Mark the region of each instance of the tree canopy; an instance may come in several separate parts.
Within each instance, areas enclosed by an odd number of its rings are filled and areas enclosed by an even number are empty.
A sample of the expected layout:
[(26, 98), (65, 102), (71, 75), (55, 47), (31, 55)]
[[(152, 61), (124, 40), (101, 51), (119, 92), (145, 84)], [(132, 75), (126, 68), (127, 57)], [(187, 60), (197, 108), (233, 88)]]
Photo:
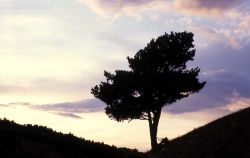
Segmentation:
[(204, 87), (205, 82), (199, 82), (198, 75), (201, 70), (197, 67), (187, 69), (187, 62), (192, 61), (195, 55), (195, 51), (193, 41), (193, 33), (189, 32), (185, 32), (175, 33), (171, 32), (170, 34), (165, 33), (164, 35), (160, 36), (156, 39), (152, 39), (145, 48), (138, 51), (133, 58), (127, 57), (128, 62), (131, 70), (116, 70), (114, 74), (104, 71), (104, 76), (106, 77), (106, 81), (99, 84), (92, 88), (92, 95), (106, 103), (105, 113), (112, 119), (118, 121), (138, 119), (147, 120), (149, 121), (149, 125), (151, 138), (151, 144), (152, 148), (156, 148), (157, 140), (156, 141), (157, 129), (162, 107), (173, 103), (192, 94), (200, 91)]

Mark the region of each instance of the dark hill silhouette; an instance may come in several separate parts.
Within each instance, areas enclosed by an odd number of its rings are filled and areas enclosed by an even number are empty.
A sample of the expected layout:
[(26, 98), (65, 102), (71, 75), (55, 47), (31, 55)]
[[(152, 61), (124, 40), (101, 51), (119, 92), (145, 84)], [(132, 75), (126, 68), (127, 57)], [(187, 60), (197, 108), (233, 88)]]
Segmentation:
[(99, 143), (91, 141), (76, 137), (71, 134), (65, 134), (53, 131), (52, 129), (46, 127), (34, 125), (20, 125), (14, 122), (4, 119), (0, 121), (0, 157), (3, 158), (17, 157), (34, 158), (97, 158), (139, 158), (143, 155), (135, 150), (124, 148), (118, 148), (114, 146), (110, 146), (103, 143)]
[(162, 147), (161, 157), (178, 158), (250, 158), (250, 107), (240, 111), (221, 118), (201, 127), (190, 132), (178, 138), (174, 139), (170, 142), (165, 143)]
[[(148, 153), (144, 154), (137, 151), (126, 148), (119, 148), (101, 143), (91, 141), (76, 137), (71, 134), (63, 134), (46, 127), (35, 125), (20, 125), (15, 123), (15, 122), (4, 119), (0, 120), (0, 158), (22, 157), (29, 158), (98, 158), (156, 158)], [(161, 146), (161, 150), (156, 157), (157, 158), (235, 158), (250, 158), (250, 108), (248, 108), (229, 115), (207, 124), (171, 141), (166, 141)]]

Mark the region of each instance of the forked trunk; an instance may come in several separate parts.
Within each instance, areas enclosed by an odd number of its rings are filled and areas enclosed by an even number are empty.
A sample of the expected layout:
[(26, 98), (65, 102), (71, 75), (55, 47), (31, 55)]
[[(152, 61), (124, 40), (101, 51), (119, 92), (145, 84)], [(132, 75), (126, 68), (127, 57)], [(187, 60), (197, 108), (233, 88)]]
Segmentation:
[(149, 127), (150, 133), (151, 145), (151, 149), (153, 152), (157, 151), (158, 145), (157, 141), (157, 137), (158, 125), (161, 113), (161, 109), (158, 110), (153, 112), (152, 111), (152, 116), (150, 112), (148, 112), (148, 117)]

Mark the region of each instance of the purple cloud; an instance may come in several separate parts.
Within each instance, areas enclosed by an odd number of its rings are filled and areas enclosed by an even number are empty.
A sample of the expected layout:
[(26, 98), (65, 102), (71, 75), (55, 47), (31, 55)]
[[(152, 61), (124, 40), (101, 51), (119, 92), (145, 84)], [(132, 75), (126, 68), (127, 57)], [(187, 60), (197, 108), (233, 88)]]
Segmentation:
[(115, 18), (121, 15), (125, 15), (135, 17), (138, 19), (142, 18), (140, 14), (140, 12), (144, 12), (145, 11), (158, 9), (162, 8), (166, 9), (169, 5), (166, 4), (170, 3), (170, 1), (158, 0), (119, 0), (93, 0), (91, 1), (77, 0), (78, 2), (86, 4), (90, 9), (102, 16), (106, 17), (110, 17)]
[(249, 45), (245, 46), (239, 50), (236, 50), (232, 48), (226, 47), (221, 43), (218, 43), (208, 48), (202, 49), (197, 50), (196, 56), (194, 61), (189, 66), (199, 66), (202, 71), (200, 76), (201, 80), (207, 81), (207, 83), (203, 90), (199, 93), (195, 94), (172, 105), (171, 105), (164, 110), (177, 113), (196, 111), (199, 111), (204, 109), (215, 108), (222, 108), (233, 104), (234, 103), (242, 103), (242, 99), (247, 101), (250, 97), (250, 74), (249, 63), (250, 55), (249, 51), (250, 47)]
[[(218, 43), (208, 48), (198, 49), (196, 55), (195, 60), (189, 64), (190, 67), (194, 66), (198, 66), (202, 69), (200, 77), (202, 81), (207, 81), (207, 85), (205, 87), (200, 93), (192, 95), (189, 97), (177, 102), (176, 103), (165, 108), (164, 110), (174, 113), (192, 112), (206, 109), (215, 108), (222, 108), (230, 105), (231, 108), (235, 106), (231, 104), (236, 102), (239, 106), (243, 97), (246, 101), (250, 96), (250, 77), (249, 62), (250, 56), (249, 49), (250, 51), (250, 46), (246, 46), (239, 50), (235, 50), (231, 48), (225, 47), (220, 43)], [(43, 105), (31, 106), (27, 103), (23, 103), (22, 106), (27, 106), (41, 110), (52, 112), (67, 116), (71, 116), (86, 112), (104, 112), (105, 104), (97, 99), (90, 99), (74, 102), (67, 102), (55, 104), (49, 104)]]
[(214, 9), (212, 8), (226, 9), (231, 8), (236, 6), (234, 5), (237, 5), (243, 2), (245, 0), (208, 0), (210, 1), (206, 0), (192, 0), (186, 1), (180, 0), (178, 0), (183, 2), (181, 3), (188, 5), (187, 2), (189, 2), (189, 5), (194, 6), (198, 8), (207, 8)]
[(35, 108), (47, 111), (63, 112), (70, 113), (81, 113), (92, 112), (96, 112), (103, 111), (105, 106), (105, 104), (97, 99), (87, 99), (85, 100), (73, 102), (68, 102), (53, 104), (49, 104), (34, 106)]
[[(206, 48), (198, 49), (196, 55), (195, 60), (189, 64), (190, 67), (197, 66), (201, 67), (201, 72), (200, 79), (203, 81), (207, 81), (207, 84), (204, 89), (202, 89), (200, 93), (192, 95), (189, 97), (177, 102), (174, 104), (166, 107), (164, 111), (175, 113), (191, 112), (198, 111), (206, 109), (215, 108), (223, 108), (230, 105), (232, 107), (236, 106), (232, 103), (240, 103), (243, 97), (246, 101), (250, 96), (250, 74), (249, 63), (250, 55), (249, 51), (250, 49), (250, 45), (246, 46), (239, 50), (236, 50), (230, 47), (225, 47), (222, 43), (218, 43)], [(90, 99), (77, 102), (72, 102), (56, 104), (41, 105), (40, 108), (46, 110), (57, 110), (61, 111), (74, 113), (87, 112), (104, 111), (105, 104), (97, 99)]]
[[(237, 105), (243, 105), (238, 103), (244, 98), (250, 98), (250, 77), (249, 73), (244, 73), (236, 71), (230, 71), (222, 69), (218, 70), (204, 72), (200, 75), (201, 81), (207, 81), (207, 85), (205, 87), (200, 93), (192, 95), (185, 99), (178, 101), (175, 103), (164, 108), (164, 111), (167, 111), (171, 113), (177, 113), (192, 112), (199, 111), (207, 109), (220, 108), (222, 109), (228, 106), (232, 109), (232, 108), (238, 108), (232, 103), (237, 103)], [(74, 115), (74, 117), (77, 113), (92, 112), (97, 112), (101, 111), (104, 112), (105, 104), (97, 99), (90, 99), (76, 102), (69, 102), (54, 104), (40, 105), (35, 108), (47, 111), (55, 112), (58, 114), (67, 116)]]
[(87, 99), (85, 100), (73, 102), (67, 102), (52, 104), (37, 105), (37, 104), (26, 102), (14, 102), (6, 104), (0, 104), (1, 107), (21, 106), (26, 107), (37, 110), (41, 110), (45, 111), (58, 115), (65, 117), (69, 117), (77, 119), (82, 119), (82, 117), (78, 115), (81, 113), (85, 113), (94, 112), (104, 111), (105, 104), (100, 101), (97, 99)]
[(208, 82), (207, 83), (204, 89), (199, 93), (177, 102), (170, 106), (165, 108), (165, 110), (171, 112), (176, 113), (191, 112), (214, 108), (223, 108), (232, 103), (232, 101), (240, 100), (243, 98), (250, 98), (250, 83), (250, 79), (248, 75), (243, 74), (236, 72), (232, 72), (224, 70), (220, 70), (222, 71), (213, 72), (209, 72), (211, 73), (201, 75), (202, 80), (206, 80)]
[(94, 0), (90, 1), (76, 0), (84, 3), (94, 11), (102, 15), (106, 15), (108, 14), (112, 16), (115, 14), (120, 14), (133, 15), (137, 12), (145, 11), (150, 10), (173, 11), (186, 13), (199, 16), (202, 15), (208, 16), (212, 16), (216, 15), (217, 16), (224, 12), (224, 11), (229, 10), (238, 6), (244, 2), (244, 0), (188, 0), (172, 0), (174, 1), (166, 0), (119, 0), (121, 1), (113, 0)]
[(64, 117), (68, 117), (76, 119), (81, 119), (83, 118), (77, 115), (72, 113), (62, 112), (55, 112), (56, 115), (59, 115)]
[(202, 14), (208, 16), (214, 15), (218, 15), (229, 9), (235, 8), (237, 6), (243, 3), (245, 1), (243, 0), (175, 0), (174, 3), (175, 6), (179, 11), (189, 13), (193, 15), (195, 14), (197, 15)]

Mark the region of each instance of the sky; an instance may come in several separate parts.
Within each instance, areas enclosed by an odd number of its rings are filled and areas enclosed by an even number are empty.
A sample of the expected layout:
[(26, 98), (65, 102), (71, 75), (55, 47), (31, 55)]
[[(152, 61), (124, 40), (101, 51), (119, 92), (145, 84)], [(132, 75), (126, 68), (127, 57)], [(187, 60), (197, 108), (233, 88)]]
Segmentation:
[(0, 0), (0, 118), (7, 118), (22, 124), (40, 124), (65, 133), (72, 133), (77, 136), (117, 146), (125, 146), (131, 148), (136, 148), (142, 151), (150, 150), (148, 122), (135, 120), (130, 122), (119, 123), (109, 119), (104, 112), (105, 104), (93, 97), (89, 89), (104, 80), (103, 71), (113, 72), (118, 69), (129, 70), (126, 56), (132, 56), (139, 50), (145, 47), (150, 40), (165, 33), (187, 31), (193, 32), (196, 55), (193, 62), (188, 63), (190, 67), (201, 67), (200, 80), (208, 82), (200, 92), (164, 108), (160, 122), (158, 138), (167, 137), (171, 139), (180, 136), (193, 129), (225, 115), (250, 106), (250, 24), (250, 0), (244, 0), (119, 0), (59, 0), (55, 1), (47, 0), (40, 1), (28, 0)]

